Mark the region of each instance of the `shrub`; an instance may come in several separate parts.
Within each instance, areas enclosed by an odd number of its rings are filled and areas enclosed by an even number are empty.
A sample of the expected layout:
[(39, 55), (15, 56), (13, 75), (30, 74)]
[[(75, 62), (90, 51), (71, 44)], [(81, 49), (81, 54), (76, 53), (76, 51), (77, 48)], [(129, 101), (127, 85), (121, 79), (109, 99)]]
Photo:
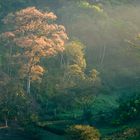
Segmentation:
[(69, 136), (70, 134), (70, 139), (75, 140), (99, 140), (100, 139), (100, 135), (99, 131), (95, 128), (88, 125), (75, 125), (71, 126), (68, 130)]

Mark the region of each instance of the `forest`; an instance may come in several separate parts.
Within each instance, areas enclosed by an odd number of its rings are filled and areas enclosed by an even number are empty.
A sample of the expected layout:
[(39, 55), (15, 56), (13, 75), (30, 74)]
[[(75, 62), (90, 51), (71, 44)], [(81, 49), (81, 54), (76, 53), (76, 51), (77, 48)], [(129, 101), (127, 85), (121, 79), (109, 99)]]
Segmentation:
[(140, 140), (140, 0), (0, 0), (0, 140)]

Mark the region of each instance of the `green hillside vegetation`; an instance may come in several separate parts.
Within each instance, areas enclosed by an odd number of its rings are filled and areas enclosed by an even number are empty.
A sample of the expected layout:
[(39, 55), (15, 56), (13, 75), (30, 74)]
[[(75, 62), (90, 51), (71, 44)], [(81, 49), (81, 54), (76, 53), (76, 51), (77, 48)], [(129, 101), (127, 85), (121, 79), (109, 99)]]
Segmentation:
[(0, 140), (27, 140), (29, 139), (38, 140), (140, 140), (140, 56), (140, 20), (139, 16), (140, 10), (140, 0), (59, 0), (4, 0), (0, 0)]

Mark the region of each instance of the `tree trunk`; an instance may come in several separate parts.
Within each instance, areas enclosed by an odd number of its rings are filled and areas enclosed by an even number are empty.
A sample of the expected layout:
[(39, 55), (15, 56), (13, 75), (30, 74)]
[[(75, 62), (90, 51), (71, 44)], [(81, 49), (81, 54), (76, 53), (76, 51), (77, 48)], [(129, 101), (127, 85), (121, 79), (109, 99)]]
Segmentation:
[(8, 121), (6, 117), (5, 118), (5, 127), (8, 127)]
[(104, 60), (104, 59), (106, 51), (106, 45), (104, 43), (103, 48), (103, 50), (101, 58), (101, 63), (100, 61), (101, 68)]
[(29, 75), (27, 78), (27, 93), (30, 94), (30, 86), (31, 82), (30, 77)]

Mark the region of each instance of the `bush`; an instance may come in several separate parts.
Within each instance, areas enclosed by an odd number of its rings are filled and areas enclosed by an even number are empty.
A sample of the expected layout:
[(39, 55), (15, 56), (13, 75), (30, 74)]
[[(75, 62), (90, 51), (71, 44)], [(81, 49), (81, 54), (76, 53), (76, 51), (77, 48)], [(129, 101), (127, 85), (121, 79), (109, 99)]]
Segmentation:
[(100, 135), (99, 131), (95, 128), (88, 125), (75, 125), (71, 126), (68, 130), (69, 136), (70, 134), (70, 139), (75, 140), (99, 140), (100, 139)]
[(134, 96), (125, 101), (120, 101), (120, 105), (119, 106), (115, 111), (116, 112), (111, 124), (115, 125), (119, 125), (127, 123), (134, 120), (139, 120), (140, 118), (140, 95), (136, 96)]

